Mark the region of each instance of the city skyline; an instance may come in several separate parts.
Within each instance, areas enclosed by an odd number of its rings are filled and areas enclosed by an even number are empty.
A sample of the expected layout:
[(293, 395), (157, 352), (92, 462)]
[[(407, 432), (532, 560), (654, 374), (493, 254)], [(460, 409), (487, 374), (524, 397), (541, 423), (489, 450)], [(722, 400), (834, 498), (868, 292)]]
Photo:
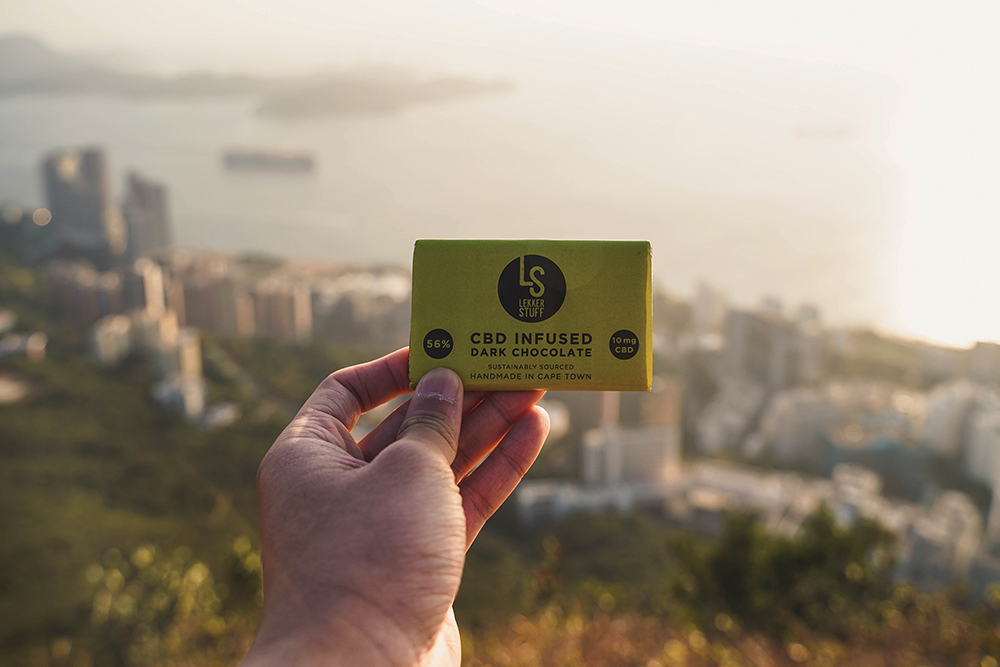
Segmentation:
[[(872, 104), (885, 106), (879, 146), (890, 158), (897, 180), (880, 184), (893, 194), (883, 214), (900, 225), (890, 236), (891, 256), (881, 260), (891, 296), (889, 322), (877, 322), (906, 334), (962, 345), (978, 337), (1000, 339), (1000, 320), (977, 306), (999, 280), (988, 250), (1000, 242), (995, 233), (996, 205), (987, 193), (998, 175), (991, 156), (1000, 148), (1000, 131), (994, 121), (1000, 100), (986, 81), (995, 80), (1000, 56), (987, 26), (995, 23), (997, 7), (989, 3), (971, 3), (959, 9), (927, 6), (916, 12), (905, 3), (842, 3), (819, 11), (773, 1), (754, 8), (730, 2), (711, 2), (665, 11), (650, 4), (621, 7), (599, 2), (583, 7), (556, 1), (497, 7), (487, 2), (460, 10), (444, 1), (405, 10), (391, 6), (327, 7), (303, 0), (272, 7), (254, 1), (232, 6), (186, 2), (157, 6), (138, 4), (125, 11), (108, 0), (91, 0), (87, 18), (68, 10), (65, 0), (12, 3), (0, 20), (0, 29), (35, 33), (65, 48), (88, 51), (95, 57), (168, 71), (213, 68), (224, 71), (297, 69), (368, 62), (393, 62), (423, 70), (511, 76), (525, 86), (559, 77), (589, 81), (616, 96), (637, 91), (611, 87), (596, 63), (611, 62), (620, 80), (642, 77), (656, 88), (685, 61), (698, 63), (707, 77), (746, 71), (764, 81), (829, 81), (829, 73), (870, 73), (885, 78), (890, 88)], [(565, 129), (577, 137), (582, 129), (573, 117)], [(622, 109), (608, 109), (611, 118), (621, 118)], [(971, 294), (967, 300), (951, 298), (958, 293)], [(159, 21), (138, 20), (152, 13)], [(649, 103), (641, 92), (635, 103)]]
[[(161, 253), (174, 247), (168, 185), (147, 179), (130, 167), (126, 168), (122, 195), (118, 197), (114, 191), (114, 179), (108, 177), (106, 150), (95, 145), (81, 148), (52, 151), (45, 156), (42, 166), (49, 208), (65, 209), (48, 230), (58, 242), (83, 250), (94, 250), (111, 246), (110, 237), (117, 235), (119, 248), (111, 254), (125, 253), (131, 259), (152, 253)], [(689, 300), (695, 309), (695, 328), (706, 309), (713, 311), (716, 320), (727, 312), (763, 314), (801, 323), (803, 317), (819, 322), (821, 311), (811, 299), (787, 304), (772, 293), (762, 293), (754, 302), (735, 302), (703, 277), (698, 277)], [(88, 222), (86, 206), (83, 215), (84, 224), (104, 230), (67, 235), (66, 229), (82, 223), (76, 221), (80, 214), (65, 204), (62, 190), (68, 188), (77, 193), (72, 196), (94, 199), (92, 208), (101, 214), (103, 222)], [(224, 325), (220, 330), (235, 333), (247, 330), (268, 331), (269, 324), (234, 325)], [(30, 214), (36, 225), (47, 226), (53, 218), (51, 210), (43, 207)], [(188, 248), (189, 251), (222, 257), (229, 255), (235, 258), (252, 252), (222, 252), (201, 248)], [(863, 323), (832, 325), (845, 330), (879, 329)], [(9, 202), (3, 212), (12, 223), (21, 207)], [(195, 321), (203, 326), (217, 318), (226, 316), (213, 313)], [(275, 333), (279, 339), (303, 339), (303, 334), (289, 335)], [(898, 333), (881, 330), (882, 334), (907, 340)], [(939, 344), (925, 339), (911, 338), (915, 342)], [(116, 226), (119, 230), (113, 233), (102, 227)], [(662, 291), (663, 287), (654, 276), (654, 286)], [(965, 349), (961, 346), (942, 345), (946, 348)], [(334, 266), (344, 262), (325, 262)], [(236, 314), (228, 317), (235, 322)]]

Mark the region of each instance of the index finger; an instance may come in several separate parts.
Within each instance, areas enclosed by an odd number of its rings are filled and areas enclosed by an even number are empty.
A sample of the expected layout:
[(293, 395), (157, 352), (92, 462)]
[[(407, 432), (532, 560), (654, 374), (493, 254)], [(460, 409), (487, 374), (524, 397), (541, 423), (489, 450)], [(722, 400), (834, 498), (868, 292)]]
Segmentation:
[(319, 413), (326, 417), (332, 417), (341, 423), (349, 430), (353, 429), (362, 414), (410, 390), (408, 374), (408, 348), (403, 348), (388, 355), (370, 362), (341, 369), (328, 376), (307, 400), (297, 415), (296, 419)]

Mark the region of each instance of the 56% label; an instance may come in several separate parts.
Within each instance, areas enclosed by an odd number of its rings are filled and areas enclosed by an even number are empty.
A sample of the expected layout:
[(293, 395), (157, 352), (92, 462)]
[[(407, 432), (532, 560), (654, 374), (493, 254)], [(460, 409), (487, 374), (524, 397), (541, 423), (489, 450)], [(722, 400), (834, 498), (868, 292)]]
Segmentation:
[(424, 350), (429, 357), (436, 359), (441, 359), (447, 357), (453, 349), (453, 339), (450, 333), (443, 329), (434, 329), (426, 334), (423, 345)]

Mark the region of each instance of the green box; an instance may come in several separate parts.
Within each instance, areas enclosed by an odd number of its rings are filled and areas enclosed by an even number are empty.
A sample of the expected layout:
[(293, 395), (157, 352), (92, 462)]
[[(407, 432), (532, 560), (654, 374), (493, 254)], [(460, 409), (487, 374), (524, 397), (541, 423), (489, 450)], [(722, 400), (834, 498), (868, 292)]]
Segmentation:
[(458, 372), (467, 390), (557, 389), (562, 390), (649, 390), (652, 376), (651, 326), (651, 247), (647, 241), (467, 240), (417, 240), (413, 257), (409, 379), (412, 386), (431, 369), (444, 366)]

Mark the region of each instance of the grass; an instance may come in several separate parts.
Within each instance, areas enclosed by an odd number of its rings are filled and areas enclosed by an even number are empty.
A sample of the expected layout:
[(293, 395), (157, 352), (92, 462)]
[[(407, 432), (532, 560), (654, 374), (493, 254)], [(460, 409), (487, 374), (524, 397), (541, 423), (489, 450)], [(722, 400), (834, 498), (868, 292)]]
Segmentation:
[(257, 463), (279, 427), (249, 424), (224, 432), (206, 433), (161, 410), (151, 399), (141, 362), (134, 362), (119, 370), (101, 370), (82, 358), (63, 363), (14, 361), (0, 362), (0, 369), (30, 380), (34, 394), (17, 405), (0, 407), (0, 535), (0, 618), (7, 619), (0, 628), (0, 651), (75, 628), (88, 613), (92, 591), (82, 575), (88, 566), (99, 561), (109, 549), (130, 550), (148, 541), (166, 548), (189, 547), (204, 561), (217, 564), (238, 535), (256, 535), (254, 480)]

